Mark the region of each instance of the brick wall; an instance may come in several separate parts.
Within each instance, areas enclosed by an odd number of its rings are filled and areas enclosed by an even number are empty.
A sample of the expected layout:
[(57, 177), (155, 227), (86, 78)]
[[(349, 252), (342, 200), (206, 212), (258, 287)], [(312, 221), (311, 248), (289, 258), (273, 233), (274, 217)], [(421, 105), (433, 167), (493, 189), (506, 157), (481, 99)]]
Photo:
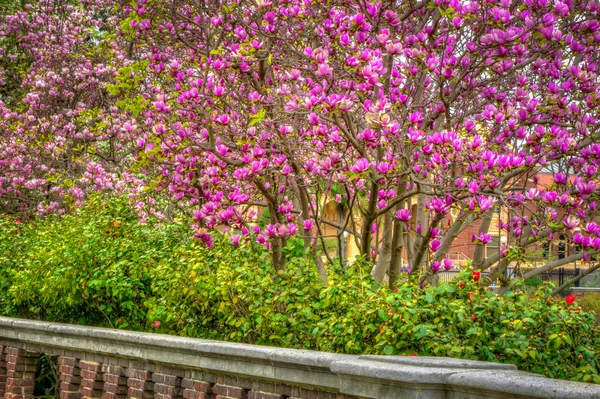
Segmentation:
[[(41, 353), (57, 356), (60, 376), (59, 389), (59, 399), (89, 399), (93, 398), (114, 399), (138, 398), (143, 399), (285, 399), (349, 399), (353, 397), (336, 393), (259, 380), (242, 378), (237, 376), (216, 374), (199, 370), (192, 370), (110, 356), (103, 356), (49, 347), (39, 347), (38, 351), (31, 351), (31, 345), (4, 341), (0, 348), (0, 397), (7, 399), (33, 399), (34, 381), (36, 366)], [(28, 350), (20, 349), (26, 345)]]
[(36, 365), (42, 353), (58, 357), (60, 389), (58, 397), (62, 399), (100, 398), (105, 399), (151, 399), (342, 399), (361, 398), (384, 399), (394, 398), (445, 399), (550, 398), (555, 399), (600, 397), (600, 385), (560, 381), (517, 371), (514, 365), (444, 358), (388, 356), (356, 356), (195, 339), (163, 335), (0, 317), (0, 399), (34, 399), (34, 382)]

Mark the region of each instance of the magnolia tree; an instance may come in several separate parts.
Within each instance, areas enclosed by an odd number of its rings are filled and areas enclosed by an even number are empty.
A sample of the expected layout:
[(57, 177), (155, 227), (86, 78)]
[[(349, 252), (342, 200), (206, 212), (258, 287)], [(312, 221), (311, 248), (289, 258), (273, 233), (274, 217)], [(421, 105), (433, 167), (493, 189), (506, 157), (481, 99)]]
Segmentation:
[(69, 206), (80, 204), (89, 191), (116, 189), (136, 180), (119, 166), (137, 150), (135, 143), (135, 121), (119, 110), (104, 88), (106, 84), (113, 81), (118, 66), (127, 65), (127, 46), (114, 34), (117, 18), (106, 12), (105, 6), (113, 4), (107, 1), (44, 1), (14, 3), (0, 18), (0, 212), (21, 214), (65, 212)]
[[(139, 150), (134, 172), (147, 183), (138, 203), (170, 216), (182, 211), (191, 218), (196, 237), (207, 245), (225, 229), (234, 246), (247, 239), (270, 249), (275, 269), (284, 269), (286, 249), (298, 236), (312, 255), (324, 282), (328, 278), (320, 254), (322, 248), (332, 263), (326, 244), (335, 238), (341, 256), (347, 236), (356, 241), (362, 255), (374, 261), (373, 277), (394, 285), (404, 265), (421, 283), (453, 264), (448, 255), (454, 241), (468, 228), (479, 226), (471, 241), (476, 247), (472, 266), (489, 272), (489, 281), (502, 276), (509, 264), (524, 268), (528, 255), (561, 233), (582, 251), (518, 275), (523, 279), (578, 259), (590, 259), (600, 248), (600, 226), (596, 224), (600, 159), (599, 123), (600, 87), (599, 71), (600, 43), (599, 5), (597, 1), (383, 1), (343, 0), (219, 1), (145, 0), (123, 3), (110, 15), (124, 15), (119, 28), (133, 62), (122, 67), (108, 89), (137, 124), (113, 117), (130, 135), (116, 140), (123, 146), (134, 137)], [(498, 228), (507, 239), (496, 255), (485, 256), (491, 228)], [(552, 173), (554, 180), (544, 187), (534, 182), (540, 173)], [(262, 209), (269, 220), (264, 225), (255, 223)], [(335, 217), (325, 211), (332, 202), (337, 207)], [(164, 210), (156, 207), (166, 197), (170, 203)], [(506, 290), (512, 282), (502, 280)]]
[[(597, 1), (363, 1), (146, 1), (123, 7), (128, 16), (122, 30), (132, 39), (142, 66), (138, 73), (126, 72), (136, 83), (142, 119), (140, 145), (153, 192), (168, 193), (180, 207), (191, 210), (197, 237), (210, 246), (214, 229), (228, 225), (232, 244), (252, 239), (272, 250), (275, 269), (285, 268), (284, 249), (293, 235), (303, 237), (307, 251), (323, 243), (325, 225), (337, 229), (341, 249), (346, 232), (356, 240), (363, 255), (375, 259), (374, 277), (381, 280), (387, 273), (393, 286), (405, 257), (412, 276), (424, 279), (453, 264), (446, 256), (457, 236), (475, 222), (481, 228), (471, 239), (476, 246), (473, 267), (491, 272), (490, 279), (500, 276), (510, 262), (516, 263), (560, 232), (583, 250), (527, 273), (525, 278), (575, 260), (592, 256), (600, 247), (600, 226), (596, 225), (600, 152), (598, 132), (600, 29)], [(489, 232), (498, 208), (503, 216), (496, 223), (507, 239), (496, 255), (485, 257), (484, 247), (491, 239)], [(270, 222), (264, 227), (251, 227), (256, 215), (253, 205), (267, 208)], [(549, 171), (555, 178), (547, 187), (535, 187), (536, 174)], [(327, 217), (324, 206), (333, 200), (338, 203), (338, 218)], [(325, 266), (317, 262), (320, 274), (326, 280)]]

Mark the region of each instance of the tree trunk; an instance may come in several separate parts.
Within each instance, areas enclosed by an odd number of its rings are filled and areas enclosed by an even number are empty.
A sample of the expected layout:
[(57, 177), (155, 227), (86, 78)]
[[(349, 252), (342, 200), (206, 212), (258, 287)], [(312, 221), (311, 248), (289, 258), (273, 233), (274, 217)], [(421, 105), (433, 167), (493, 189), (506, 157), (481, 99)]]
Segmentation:
[(392, 255), (392, 251), (393, 247), (392, 244), (393, 218), (391, 210), (384, 214), (383, 239), (383, 244), (376, 264), (373, 268), (371, 274), (376, 281), (383, 281), (388, 270)]
[(402, 259), (403, 241), (402, 236), (404, 232), (404, 229), (402, 225), (399, 221), (395, 220), (394, 223), (392, 245), (393, 250), (392, 255), (390, 262), (389, 287), (392, 289), (396, 288), (396, 283), (401, 272), (402, 263)]
[[(474, 252), (473, 264), (473, 268), (481, 271), (483, 263), (485, 254), (485, 245), (477, 242)], [(488, 232), (492, 221), (494, 212), (494, 208), (493, 207), (486, 211), (484, 216), (479, 230), (479, 234), (486, 233)]]
[(338, 219), (338, 225), (341, 226), (337, 229), (338, 243), (338, 255), (341, 267), (345, 267), (347, 260), (347, 246), (345, 234), (345, 220), (346, 218), (344, 206), (342, 204), (338, 204), (336, 208)]
[[(272, 258), (273, 265), (276, 271), (285, 271), (285, 264), (286, 262), (285, 255), (283, 252), (283, 241), (282, 237), (272, 237), (270, 240), (271, 244)], [(270, 220), (271, 224), (278, 224), (277, 213), (277, 209), (271, 204), (269, 204)]]

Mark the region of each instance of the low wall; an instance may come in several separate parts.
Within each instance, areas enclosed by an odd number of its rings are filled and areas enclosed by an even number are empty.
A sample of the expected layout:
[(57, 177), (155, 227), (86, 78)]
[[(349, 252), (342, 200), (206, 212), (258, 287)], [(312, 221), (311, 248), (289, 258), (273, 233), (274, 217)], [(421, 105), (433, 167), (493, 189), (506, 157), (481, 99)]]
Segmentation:
[(516, 371), (514, 366), (484, 362), (432, 357), (355, 356), (194, 339), (156, 334), (33, 321), (0, 317), (0, 389), (7, 399), (33, 399), (33, 381), (36, 363), (41, 353), (58, 356), (60, 379), (60, 399), (98, 398), (275, 399), (297, 399), (401, 398), (414, 399), (537, 398), (577, 399), (600, 398), (600, 386), (549, 379), (534, 374)]
[(598, 295), (600, 295), (600, 288), (594, 287), (571, 287), (569, 290), (570, 294), (571, 294), (577, 297), (580, 297), (588, 293), (592, 293)]

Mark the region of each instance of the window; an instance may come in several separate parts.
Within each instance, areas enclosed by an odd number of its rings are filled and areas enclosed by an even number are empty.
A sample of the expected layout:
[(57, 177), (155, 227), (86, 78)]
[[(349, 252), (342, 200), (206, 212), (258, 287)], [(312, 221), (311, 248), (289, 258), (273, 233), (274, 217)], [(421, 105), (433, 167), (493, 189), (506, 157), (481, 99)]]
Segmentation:
[(542, 257), (544, 260), (548, 260), (550, 256), (550, 244), (549, 242), (545, 242), (543, 245), (542, 253)]
[(492, 237), (492, 239), (486, 246), (486, 257), (489, 257), (498, 254), (499, 250), (499, 247), (500, 239), (497, 235), (496, 237)]
[(558, 252), (558, 259), (564, 259), (566, 256), (566, 239), (565, 235), (561, 234), (559, 237)]

